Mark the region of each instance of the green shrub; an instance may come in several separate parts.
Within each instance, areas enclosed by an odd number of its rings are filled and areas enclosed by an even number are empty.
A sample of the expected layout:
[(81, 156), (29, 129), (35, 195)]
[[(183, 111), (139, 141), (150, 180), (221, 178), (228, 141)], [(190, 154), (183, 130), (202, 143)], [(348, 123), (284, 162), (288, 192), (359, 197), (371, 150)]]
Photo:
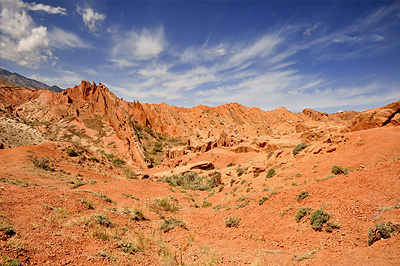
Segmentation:
[(245, 173), (245, 170), (239, 166), (238, 166), (236, 170), (238, 176), (240, 176)]
[(267, 173), (266, 178), (273, 178), (271, 177), (275, 176), (276, 173), (274, 168), (271, 168)]
[(136, 179), (138, 178), (136, 172), (133, 171), (133, 170), (126, 168), (125, 167), (124, 171), (126, 175), (126, 178), (129, 179)]
[(93, 201), (89, 199), (77, 199), (75, 200), (80, 201), (87, 206), (88, 209), (95, 209)]
[(301, 201), (308, 196), (309, 196), (308, 191), (301, 191), (299, 195), (297, 197), (297, 201), (299, 202)]
[(305, 253), (304, 253), (300, 255), (294, 254), (292, 258), (293, 261), (303, 261), (303, 260), (311, 258), (311, 255), (315, 253), (316, 252), (315, 248), (314, 250), (310, 250)]
[(323, 224), (329, 221), (330, 215), (329, 213), (321, 209), (317, 209), (319, 210), (314, 211), (311, 216), (310, 218), (310, 222), (314, 230), (316, 230), (320, 231), (322, 228)]
[(93, 214), (94, 221), (98, 224), (99, 224), (105, 227), (110, 227), (111, 225), (111, 221), (105, 216), (101, 214)]
[(67, 153), (70, 157), (77, 157), (81, 155), (81, 154), (85, 152), (84, 151), (83, 149), (76, 146), (70, 146), (63, 149), (63, 151)]
[(276, 194), (276, 192), (274, 191), (272, 191), (269, 196), (265, 196), (257, 202), (259, 203), (257, 204), (261, 205), (266, 201), (270, 199), (272, 196)]
[(250, 204), (246, 202), (242, 202), (244, 203), (241, 203), (235, 206), (234, 209), (235, 210), (249, 205)]
[(107, 230), (107, 229), (102, 226), (96, 226), (93, 230), (91, 234), (91, 236), (102, 240), (105, 241), (109, 241), (111, 237), (111, 236)]
[(17, 259), (12, 258), (8, 257), (2, 257), (1, 259), (5, 261), (5, 263), (1, 265), (8, 266), (22, 266), (23, 264)]
[(160, 230), (165, 233), (173, 229), (174, 229), (175, 226), (179, 226), (186, 229), (186, 225), (185, 222), (178, 220), (177, 220), (174, 218), (168, 218), (163, 221), (160, 227)]
[(257, 202), (259, 203), (257, 204), (261, 205), (271, 197), (268, 196), (265, 196)]
[(204, 208), (206, 208), (212, 206), (212, 203), (207, 201), (205, 201), (203, 202), (201, 207)]
[(169, 211), (173, 213), (175, 213), (179, 210), (178, 201), (175, 197), (171, 196), (167, 196), (167, 197), (156, 199), (154, 201), (149, 207), (158, 214), (160, 210)]
[(17, 233), (17, 231), (15, 227), (9, 223), (8, 219), (2, 216), (0, 216), (0, 232), (2, 232), (6, 235), (11, 236), (9, 237), (16, 235)]
[(47, 171), (51, 171), (52, 169), (50, 167), (50, 159), (47, 157), (41, 158), (43, 159), (38, 159), (37, 155), (35, 155), (32, 157), (32, 161), (35, 166), (39, 168), (41, 168)]
[(228, 218), (227, 216), (225, 223), (226, 227), (238, 227), (239, 223), (241, 219), (240, 217), (229, 216)]
[(140, 210), (135, 208), (131, 213), (131, 218), (132, 220), (141, 221), (146, 220), (146, 218), (144, 216), (143, 212)]
[(368, 233), (368, 245), (370, 246), (375, 242), (383, 238), (386, 239), (391, 237), (391, 235), (392, 229), (384, 222), (382, 222), (378, 224), (377, 223), (375, 228), (370, 228), (369, 232)]
[(136, 252), (141, 251), (137, 246), (130, 242), (125, 240), (123, 240), (116, 245), (124, 252), (130, 254), (134, 254)]
[(312, 208), (310, 207), (304, 207), (306, 208), (300, 207), (297, 211), (295, 215), (295, 220), (298, 222), (300, 222), (303, 217), (310, 215)]
[(332, 174), (336, 175), (341, 174), (346, 174), (344, 175), (348, 174), (349, 170), (350, 169), (345, 168), (345, 169), (340, 166), (334, 165), (336, 166), (333, 166), (331, 170)]
[(121, 168), (126, 164), (126, 161), (123, 160), (119, 158), (114, 158), (116, 159), (112, 160), (112, 162), (116, 167)]
[(336, 222), (327, 222), (327, 224), (325, 230), (328, 232), (332, 232), (334, 228), (335, 229), (340, 229), (340, 225)]
[(209, 177), (201, 176), (195, 172), (188, 172), (182, 175), (164, 176), (161, 181), (169, 184), (175, 187), (179, 186), (185, 189), (195, 190), (199, 190), (203, 191), (212, 189), (222, 184), (221, 179), (221, 173), (217, 172), (214, 172), (209, 175)]
[(152, 152), (155, 153), (162, 152), (163, 150), (163, 143), (161, 142), (156, 142), (154, 147), (153, 148)]
[(234, 166), (236, 164), (232, 162), (231, 162), (226, 166), (229, 167)]
[(297, 145), (293, 150), (293, 155), (296, 156), (301, 150), (306, 148), (307, 146), (307, 144), (305, 143), (301, 143)]

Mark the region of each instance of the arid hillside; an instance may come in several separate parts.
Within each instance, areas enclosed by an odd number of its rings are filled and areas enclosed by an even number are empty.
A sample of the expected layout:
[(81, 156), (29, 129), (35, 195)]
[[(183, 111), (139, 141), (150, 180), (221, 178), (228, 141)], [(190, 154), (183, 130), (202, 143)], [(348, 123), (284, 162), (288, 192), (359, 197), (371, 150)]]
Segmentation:
[(328, 114), (309, 109), (294, 114), (283, 107), (268, 112), (234, 103), (214, 107), (200, 106), (189, 108), (125, 101), (111, 93), (103, 84), (84, 82), (60, 93), (15, 86), (5, 83), (0, 88), (0, 263), (9, 265), (99, 265), (400, 265), (400, 100), (373, 110)]

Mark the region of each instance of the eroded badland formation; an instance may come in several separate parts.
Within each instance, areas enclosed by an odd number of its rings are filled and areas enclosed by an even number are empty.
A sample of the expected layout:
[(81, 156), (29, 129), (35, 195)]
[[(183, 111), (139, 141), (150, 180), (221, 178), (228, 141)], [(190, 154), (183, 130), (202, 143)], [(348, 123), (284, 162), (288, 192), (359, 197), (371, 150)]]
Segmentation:
[(160, 104), (131, 103), (118, 98), (103, 85), (86, 82), (60, 93), (14, 86), (3, 81), (0, 90), (0, 219), (0, 263), (19, 261), (25, 265), (304, 265), (400, 265), (400, 101), (373, 110), (327, 114), (308, 109), (294, 114), (282, 107), (268, 112), (234, 103), (215, 107), (199, 106), (189, 109)]

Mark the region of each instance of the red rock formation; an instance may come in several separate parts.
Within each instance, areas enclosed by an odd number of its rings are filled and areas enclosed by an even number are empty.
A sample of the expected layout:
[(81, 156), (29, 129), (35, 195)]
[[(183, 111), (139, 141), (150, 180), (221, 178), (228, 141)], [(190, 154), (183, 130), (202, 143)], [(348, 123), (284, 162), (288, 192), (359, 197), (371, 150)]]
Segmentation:
[(345, 131), (351, 131), (349, 132), (363, 130), (384, 126), (389, 124), (394, 126), (399, 125), (399, 119), (398, 114), (400, 114), (400, 100), (379, 108), (368, 110), (362, 112), (354, 118), (352, 120), (350, 124)]

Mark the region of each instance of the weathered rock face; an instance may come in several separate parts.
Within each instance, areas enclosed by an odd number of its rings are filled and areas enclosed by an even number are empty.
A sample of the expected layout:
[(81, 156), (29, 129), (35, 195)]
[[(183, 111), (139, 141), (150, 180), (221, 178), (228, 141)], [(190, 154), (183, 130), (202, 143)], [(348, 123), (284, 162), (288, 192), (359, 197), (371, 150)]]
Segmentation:
[(384, 126), (389, 124), (395, 126), (399, 125), (398, 120), (399, 122), (400, 106), (400, 100), (387, 105), (380, 108), (368, 110), (364, 111), (354, 118), (349, 125), (346, 130), (350, 132), (355, 131), (364, 130)]

